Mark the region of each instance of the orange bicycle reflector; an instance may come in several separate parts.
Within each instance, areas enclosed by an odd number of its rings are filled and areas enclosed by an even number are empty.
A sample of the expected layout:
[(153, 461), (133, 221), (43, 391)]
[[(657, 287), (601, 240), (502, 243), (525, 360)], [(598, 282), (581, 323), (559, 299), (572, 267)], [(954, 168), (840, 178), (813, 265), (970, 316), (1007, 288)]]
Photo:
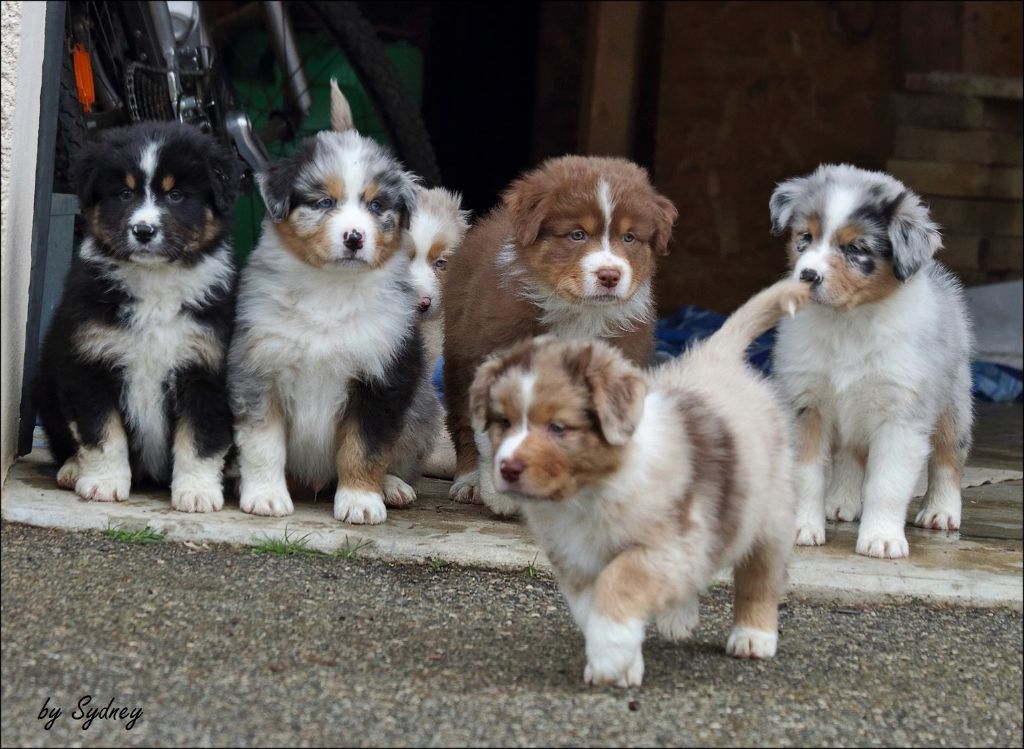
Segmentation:
[(90, 57), (88, 51), (82, 43), (76, 43), (72, 51), (73, 66), (78, 96), (85, 112), (90, 114), (92, 105), (95, 100), (95, 89)]

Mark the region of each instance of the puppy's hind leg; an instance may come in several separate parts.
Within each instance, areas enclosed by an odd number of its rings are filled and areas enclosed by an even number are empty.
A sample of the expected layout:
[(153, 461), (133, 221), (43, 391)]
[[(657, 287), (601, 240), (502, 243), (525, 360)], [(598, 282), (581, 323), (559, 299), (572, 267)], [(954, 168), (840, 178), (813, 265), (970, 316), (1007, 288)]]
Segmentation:
[(726, 652), (734, 657), (760, 659), (773, 657), (776, 653), (778, 637), (778, 608), (785, 579), (785, 572), (790, 546), (787, 539), (781, 537), (777, 539), (761, 539), (749, 555), (737, 565), (734, 571), (735, 598), (734, 603), (734, 625), (726, 645)]
[(961, 434), (952, 416), (947, 413), (940, 417), (936, 429), (931, 438), (931, 453), (928, 463), (928, 487), (923, 507), (916, 515), (914, 525), (924, 528), (953, 531), (959, 529), (961, 520), (961, 481), (966, 458), (968, 435)]

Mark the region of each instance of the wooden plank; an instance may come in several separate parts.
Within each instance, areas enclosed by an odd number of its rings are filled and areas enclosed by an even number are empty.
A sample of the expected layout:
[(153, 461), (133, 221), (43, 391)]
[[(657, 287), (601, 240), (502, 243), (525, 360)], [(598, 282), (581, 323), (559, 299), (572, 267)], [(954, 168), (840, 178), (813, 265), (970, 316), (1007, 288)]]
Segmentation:
[(579, 143), (581, 153), (620, 156), (631, 156), (636, 105), (637, 74), (643, 5), (639, 3), (614, 1), (589, 4), (589, 23), (588, 64), (581, 117)]
[(969, 269), (994, 273), (1020, 273), (1024, 268), (1024, 239), (1019, 238), (970, 236), (944, 232), (943, 237), (943, 247), (937, 258), (947, 265), (957, 270)]
[(1019, 136), (1013, 134), (979, 130), (973, 131), (945, 130), (902, 126), (897, 128), (894, 145), (894, 155), (897, 159), (1019, 166), (1024, 162), (1024, 143)]
[(942, 71), (960, 71), (963, 66), (963, 2), (930, 2), (919, 0), (910, 0), (899, 3), (900, 31), (899, 44), (902, 70), (910, 72)]
[(1024, 27), (1024, 4), (1017, 2), (1004, 2), (985, 0), (974, 0), (963, 4), (963, 35), (962, 44), (963, 72), (1007, 76), (1021, 76), (1024, 63), (1022, 31)]
[(973, 200), (926, 196), (925, 200), (929, 204), (932, 216), (946, 232), (993, 237), (1010, 237), (1019, 238), (1024, 236), (1024, 219), (1022, 219), (1022, 203), (1018, 201)]
[(995, 167), (978, 164), (891, 159), (887, 163), (887, 170), (916, 191), (932, 195), (960, 197), (980, 197), (1021, 200), (1023, 175), (1021, 167)]
[(1024, 80), (1020, 77), (976, 75), (963, 73), (935, 72), (907, 73), (905, 81), (905, 85), (908, 90), (943, 94), (949, 94), (1020, 101), (1024, 100)]

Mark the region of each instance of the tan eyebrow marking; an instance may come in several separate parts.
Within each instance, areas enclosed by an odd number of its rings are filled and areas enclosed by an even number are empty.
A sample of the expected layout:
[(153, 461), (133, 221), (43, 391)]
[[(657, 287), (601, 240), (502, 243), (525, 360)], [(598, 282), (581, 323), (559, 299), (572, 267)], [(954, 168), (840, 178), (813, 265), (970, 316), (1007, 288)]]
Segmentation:
[(168, 192), (174, 187), (175, 183), (175, 179), (173, 175), (168, 175), (163, 178), (161, 185), (164, 192)]

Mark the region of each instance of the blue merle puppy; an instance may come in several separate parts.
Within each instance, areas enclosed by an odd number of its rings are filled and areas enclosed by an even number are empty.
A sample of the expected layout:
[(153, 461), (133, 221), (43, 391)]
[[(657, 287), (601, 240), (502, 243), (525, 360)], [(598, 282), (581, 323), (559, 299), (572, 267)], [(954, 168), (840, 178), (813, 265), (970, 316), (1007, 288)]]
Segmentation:
[(230, 238), (231, 211), (238, 187), (238, 164), (229, 150), (193, 128), (175, 123), (145, 123), (108, 132), (77, 155), (73, 175), (88, 233), (66, 277), (64, 293), (44, 343), (36, 394), (42, 423), (58, 468), (57, 483), (89, 501), (127, 500), (133, 478), (170, 482), (172, 507), (183, 512), (208, 512), (223, 507), (222, 471), (232, 437), (232, 420), (226, 390), (225, 361), (233, 318), (236, 275)]

